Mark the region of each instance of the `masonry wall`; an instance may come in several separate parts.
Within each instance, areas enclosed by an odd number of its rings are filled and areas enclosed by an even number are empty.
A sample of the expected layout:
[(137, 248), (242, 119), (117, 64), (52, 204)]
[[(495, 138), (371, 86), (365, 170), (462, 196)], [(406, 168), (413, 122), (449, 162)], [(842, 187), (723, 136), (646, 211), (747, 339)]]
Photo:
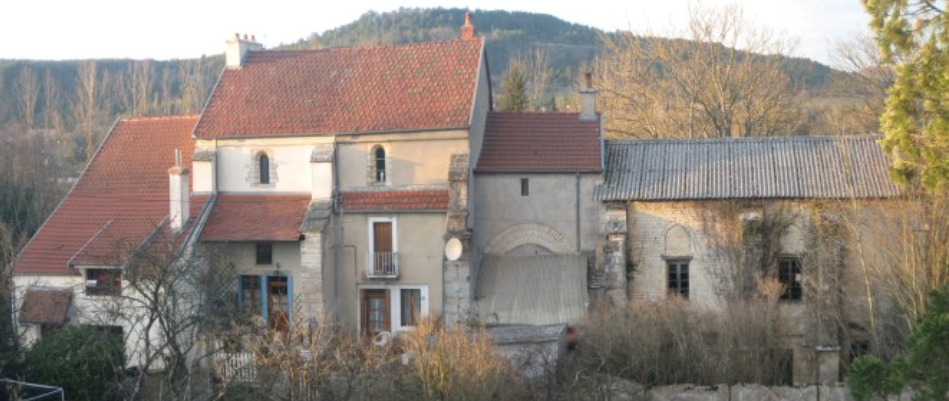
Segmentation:
[[(336, 254), (338, 258), (335, 267), (337, 305), (334, 311), (343, 327), (354, 334), (358, 333), (359, 299), (358, 289), (368, 286), (418, 285), (428, 287), (428, 315), (434, 317), (439, 316), (442, 312), (442, 265), (445, 241), (443, 237), (445, 230), (446, 216), (444, 212), (426, 213), (346, 213), (338, 217), (343, 225), (342, 247)], [(370, 242), (369, 225), (370, 217), (395, 218), (396, 251), (398, 255), (399, 275), (397, 279), (372, 279), (365, 277)]]
[[(376, 189), (380, 190), (413, 187), (447, 187), (447, 177), (451, 153), (468, 153), (467, 131), (435, 131), (406, 134), (352, 135), (338, 137), (338, 158), (339, 190)], [(373, 160), (372, 149), (381, 145), (386, 151), (386, 169), (387, 177), (385, 184), (375, 184), (373, 177)]]
[[(722, 203), (677, 201), (673, 202), (631, 202), (627, 208), (627, 268), (632, 271), (628, 276), (628, 295), (631, 302), (664, 302), (671, 297), (668, 289), (669, 277), (667, 262), (671, 260), (689, 260), (690, 289), (688, 303), (713, 309), (724, 307), (724, 297), (730, 289), (722, 275), (729, 262), (718, 256), (712, 244), (721, 236), (720, 228), (708, 219)], [(805, 286), (803, 300), (780, 302), (779, 306), (788, 346), (794, 353), (794, 382), (799, 383), (814, 383), (815, 364), (820, 364), (823, 380), (837, 380), (842, 358), (847, 352), (816, 352), (815, 347), (849, 347), (845, 337), (836, 329), (818, 321), (816, 303), (833, 302), (833, 306), (842, 310), (847, 326), (867, 327), (863, 284), (865, 276), (858, 245), (844, 227), (839, 227), (843, 234), (839, 262), (825, 262), (819, 267), (806, 267), (804, 274)], [(813, 221), (821, 219), (819, 212), (832, 220), (849, 221), (854, 210), (838, 207), (830, 207), (825, 203), (800, 201), (781, 203), (791, 220), (778, 239), (778, 254), (811, 258), (813, 234)], [(829, 286), (834, 274), (839, 274), (839, 294), (843, 294), (841, 300), (831, 299), (826, 295), (819, 301), (812, 290), (822, 285)], [(738, 214), (748, 216), (761, 214), (765, 204), (760, 202), (743, 202)]]
[[(506, 230), (522, 224), (537, 224), (549, 227), (563, 236), (570, 252), (593, 252), (601, 234), (600, 203), (592, 200), (593, 188), (600, 179), (600, 174), (579, 174), (579, 217), (577, 205), (577, 174), (491, 174), (477, 173), (475, 179), (474, 203), (478, 217), (475, 221), (474, 244), (478, 252), (492, 252), (487, 248), (490, 241)], [(529, 194), (522, 197), (520, 181), (528, 178)], [(579, 231), (579, 249), (578, 244), (578, 227)]]

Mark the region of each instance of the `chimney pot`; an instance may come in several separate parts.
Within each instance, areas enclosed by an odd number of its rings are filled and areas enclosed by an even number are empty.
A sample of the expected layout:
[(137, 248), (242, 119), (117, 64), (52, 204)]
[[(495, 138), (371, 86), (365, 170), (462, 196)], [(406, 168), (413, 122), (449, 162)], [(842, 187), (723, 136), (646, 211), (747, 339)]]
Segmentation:
[(234, 35), (235, 39), (239, 39), (238, 40), (240, 39), (240, 35), (239, 33), (235, 33)]
[(251, 37), (251, 41), (253, 42), (256, 42), (255, 34), (254, 36), (252, 33)]
[(460, 28), (461, 38), (464, 40), (471, 40), (475, 38), (475, 32), (476, 34), (475, 28), (472, 22), (471, 16), (471, 12), (466, 12), (465, 15), (464, 25)]
[(584, 87), (580, 89), (579, 93), (580, 109), (580, 120), (588, 121), (597, 119), (596, 110), (596, 103), (597, 91), (593, 88), (592, 81), (592, 73), (586, 72), (584, 75)]
[(242, 39), (241, 34), (237, 33), (233, 39), (226, 40), (225, 58), (226, 62), (225, 64), (227, 69), (238, 69), (242, 68), (248, 52), (262, 50), (265, 48), (259, 43), (257, 43), (255, 37), (244, 34)]
[(245, 34), (243, 34), (243, 40), (246, 40), (244, 41), (248, 40), (248, 36), (245, 32)]
[(190, 217), (189, 202), (189, 170), (181, 165), (181, 153), (179, 149), (175, 149), (175, 165), (169, 169), (169, 193), (170, 207), (169, 211), (170, 227), (173, 232), (180, 232), (184, 227)]

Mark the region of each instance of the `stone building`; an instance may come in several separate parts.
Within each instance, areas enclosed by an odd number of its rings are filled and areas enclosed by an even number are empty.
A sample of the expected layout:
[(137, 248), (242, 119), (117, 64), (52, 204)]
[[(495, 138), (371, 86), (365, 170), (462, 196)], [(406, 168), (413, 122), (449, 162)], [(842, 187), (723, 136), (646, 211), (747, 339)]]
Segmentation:
[[(494, 111), (483, 38), (476, 35), (469, 18), (456, 40), (382, 47), (311, 50), (266, 50), (251, 37), (235, 37), (226, 42), (226, 65), (202, 114), (193, 117), (119, 119), (74, 187), (18, 257), (14, 273), (18, 322), (29, 344), (62, 324), (93, 324), (124, 335), (131, 365), (138, 364), (144, 330), (136, 321), (110, 319), (101, 311), (128, 288), (123, 276), (131, 254), (152, 248), (159, 237), (171, 237), (174, 253), (187, 259), (196, 251), (212, 251), (236, 269), (234, 303), (271, 329), (336, 325), (355, 335), (378, 340), (411, 329), (420, 319), (440, 317), (450, 323), (474, 322), (501, 329), (494, 334), (515, 343), (546, 342), (550, 350), (559, 350), (566, 326), (582, 326), (593, 306), (625, 307), (628, 302), (661, 302), (675, 293), (698, 304), (725, 307), (725, 296), (734, 283), (717, 278), (716, 233), (706, 214), (732, 204), (730, 223), (752, 228), (780, 202), (794, 211), (792, 223), (777, 235), (780, 278), (790, 293), (783, 307), (797, 328), (787, 336), (795, 357), (795, 382), (810, 381), (815, 349), (824, 365), (836, 367), (841, 344), (834, 332), (807, 318), (804, 307), (812, 297), (815, 264), (807, 256), (814, 223), (834, 218), (813, 213), (812, 203), (837, 199), (883, 199), (900, 195), (885, 173), (886, 161), (874, 138), (781, 138), (684, 141), (605, 141), (591, 76), (580, 90), (580, 113), (506, 113)], [(854, 274), (849, 246), (838, 249), (842, 274)], [(835, 380), (832, 367), (821, 376)]]

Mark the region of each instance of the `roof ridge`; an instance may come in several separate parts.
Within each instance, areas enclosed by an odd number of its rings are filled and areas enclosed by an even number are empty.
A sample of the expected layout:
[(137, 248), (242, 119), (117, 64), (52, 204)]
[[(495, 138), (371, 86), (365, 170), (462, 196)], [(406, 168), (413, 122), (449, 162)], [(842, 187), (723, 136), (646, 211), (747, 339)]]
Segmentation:
[(866, 134), (862, 135), (801, 135), (777, 136), (726, 138), (653, 138), (637, 139), (633, 138), (615, 139), (605, 139), (606, 144), (616, 144), (625, 145), (641, 143), (717, 143), (740, 142), (770, 142), (793, 141), (841, 140), (876, 140), (882, 138), (882, 135), (876, 134)]
[(190, 119), (199, 118), (201, 114), (190, 114), (186, 115), (159, 116), (150, 116), (128, 117), (123, 117), (119, 119), (119, 121), (126, 122), (151, 121), (165, 120), (186, 119)]
[(340, 51), (364, 51), (378, 49), (384, 49), (412, 47), (441, 44), (456, 43), (481, 42), (485, 40), (483, 36), (479, 36), (474, 40), (467, 40), (459, 38), (444, 40), (438, 40), (392, 44), (382, 44), (367, 46), (346, 46), (330, 47), (319, 49), (267, 49), (252, 51), (248, 54), (277, 53), (314, 53)]

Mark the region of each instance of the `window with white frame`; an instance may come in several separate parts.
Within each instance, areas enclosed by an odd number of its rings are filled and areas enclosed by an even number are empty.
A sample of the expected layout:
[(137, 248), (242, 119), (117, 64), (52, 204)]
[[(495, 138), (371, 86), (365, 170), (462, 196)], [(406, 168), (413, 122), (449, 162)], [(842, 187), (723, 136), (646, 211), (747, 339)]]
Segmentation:
[[(360, 302), (360, 331), (365, 334), (367, 322), (384, 322), (384, 326), (381, 330), (393, 332), (415, 329), (421, 320), (429, 317), (428, 286), (424, 285), (362, 285), (360, 289), (360, 299), (364, 302)], [(382, 291), (386, 296), (375, 296), (376, 302), (386, 304), (378, 307), (369, 307), (370, 303), (365, 301), (369, 298), (364, 295), (378, 293)], [(378, 315), (380, 310), (388, 312), (387, 319), (380, 319)], [(377, 332), (381, 329), (374, 326)]]

